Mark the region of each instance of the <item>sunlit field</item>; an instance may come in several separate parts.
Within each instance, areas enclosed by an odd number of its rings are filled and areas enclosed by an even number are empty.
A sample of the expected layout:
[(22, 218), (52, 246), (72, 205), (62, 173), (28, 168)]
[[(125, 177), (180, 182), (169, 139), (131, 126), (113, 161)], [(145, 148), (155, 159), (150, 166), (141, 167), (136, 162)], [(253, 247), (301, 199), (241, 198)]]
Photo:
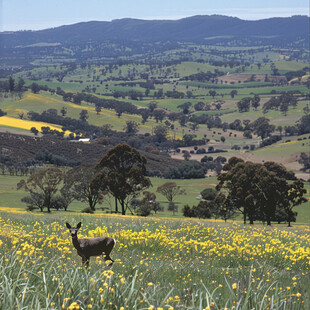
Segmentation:
[[(55, 215), (32, 214), (12, 208), (12, 212), (1, 212), (0, 217), (0, 309), (7, 309), (186, 309), (309, 309), (310, 291), (309, 285), (310, 229), (305, 225), (291, 228), (265, 227), (258, 225), (252, 227), (230, 222), (177, 219), (162, 218), (158, 219), (111, 215), (63, 215), (61, 219)], [(111, 236), (118, 241), (110, 256), (116, 261), (112, 267), (107, 267), (102, 258), (91, 257), (90, 268), (84, 268), (72, 244), (68, 229), (64, 226), (67, 221), (73, 226), (82, 221), (79, 237)]]
[[(50, 127), (51, 130), (56, 130), (61, 131), (61, 126), (59, 126), (47, 123), (42, 122), (38, 122), (20, 119), (15, 118), (7, 116), (2, 116), (0, 119), (0, 126), (22, 129), (30, 130), (33, 127), (38, 128), (36, 129), (41, 130), (41, 127)], [(65, 134), (67, 135), (71, 132), (69, 131), (65, 131)]]

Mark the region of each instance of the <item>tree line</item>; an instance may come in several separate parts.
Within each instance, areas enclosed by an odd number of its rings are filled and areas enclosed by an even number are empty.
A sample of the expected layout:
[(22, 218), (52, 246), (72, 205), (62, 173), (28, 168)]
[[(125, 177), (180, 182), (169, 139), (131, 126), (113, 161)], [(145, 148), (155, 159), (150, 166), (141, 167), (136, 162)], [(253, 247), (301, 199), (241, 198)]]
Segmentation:
[[(114, 200), (114, 212), (125, 215), (127, 211), (143, 216), (148, 216), (152, 211), (156, 212), (163, 209), (156, 200), (156, 195), (146, 190), (151, 186), (151, 181), (146, 175), (146, 159), (135, 149), (126, 144), (120, 144), (109, 150), (96, 165), (81, 165), (68, 170), (52, 167), (40, 169), (26, 180), (21, 180), (16, 187), (25, 190), (29, 195), (22, 198), (22, 202), (26, 203), (29, 210), (40, 209), (41, 213), (46, 209), (48, 213), (53, 209), (62, 209), (66, 211), (71, 203), (75, 200), (87, 203), (88, 207), (83, 212), (94, 212), (98, 204), (102, 203), (109, 194)], [(223, 167), (224, 172), (218, 176), (219, 182), (215, 189), (208, 188), (201, 192), (199, 204), (192, 207), (185, 205), (182, 211), (185, 217), (214, 218), (232, 219), (241, 213), (245, 224), (248, 220), (251, 225), (256, 221), (262, 221), (270, 225), (272, 221), (287, 222), (289, 226), (296, 218), (295, 207), (306, 201), (304, 197), (306, 193), (303, 182), (295, 177), (294, 173), (289, 171), (282, 165), (271, 162), (260, 163), (245, 162), (241, 159), (233, 157)], [(174, 213), (178, 208), (174, 201), (177, 196), (185, 194), (184, 190), (174, 182), (169, 181), (163, 184), (157, 188), (157, 192), (163, 195), (167, 200), (169, 205), (168, 209)], [(143, 194), (142, 199), (138, 199)]]

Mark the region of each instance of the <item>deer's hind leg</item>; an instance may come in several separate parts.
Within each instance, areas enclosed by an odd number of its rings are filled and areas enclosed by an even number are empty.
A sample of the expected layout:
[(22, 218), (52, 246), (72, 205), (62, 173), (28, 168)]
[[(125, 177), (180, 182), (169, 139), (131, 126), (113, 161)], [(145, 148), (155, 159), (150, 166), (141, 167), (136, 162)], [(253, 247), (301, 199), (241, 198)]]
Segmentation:
[(110, 254), (115, 244), (115, 243), (114, 239), (111, 240), (114, 240), (110, 243), (109, 244), (107, 247), (107, 248), (104, 253), (101, 254), (104, 256), (104, 261), (111, 261), (111, 265), (110, 263), (109, 266), (112, 266), (114, 262), (114, 261), (110, 256)]

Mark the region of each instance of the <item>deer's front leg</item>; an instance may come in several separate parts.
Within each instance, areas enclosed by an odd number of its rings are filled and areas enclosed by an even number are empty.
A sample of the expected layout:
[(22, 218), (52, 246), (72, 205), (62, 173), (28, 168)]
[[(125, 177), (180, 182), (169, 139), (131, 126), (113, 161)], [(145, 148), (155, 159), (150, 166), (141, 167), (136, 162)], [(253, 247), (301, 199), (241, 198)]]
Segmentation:
[(89, 257), (82, 256), (82, 263), (87, 269), (89, 265)]

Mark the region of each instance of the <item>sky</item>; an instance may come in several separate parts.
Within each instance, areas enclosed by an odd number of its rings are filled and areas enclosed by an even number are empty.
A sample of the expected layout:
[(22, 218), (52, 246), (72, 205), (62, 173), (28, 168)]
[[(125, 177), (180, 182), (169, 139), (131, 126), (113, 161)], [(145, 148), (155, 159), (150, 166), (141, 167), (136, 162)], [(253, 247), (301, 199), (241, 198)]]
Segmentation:
[(242, 19), (255, 20), (273, 17), (285, 17), (295, 15), (309, 15), (309, 0), (259, 0), (255, 1), (251, 0), (150, 0), (94, 0), (0, 0), (0, 31), (36, 30), (72, 24), (85, 21), (110, 21), (116, 19), (126, 18), (151, 19), (178, 19), (195, 15), (208, 15), (217, 14), (238, 17)]

